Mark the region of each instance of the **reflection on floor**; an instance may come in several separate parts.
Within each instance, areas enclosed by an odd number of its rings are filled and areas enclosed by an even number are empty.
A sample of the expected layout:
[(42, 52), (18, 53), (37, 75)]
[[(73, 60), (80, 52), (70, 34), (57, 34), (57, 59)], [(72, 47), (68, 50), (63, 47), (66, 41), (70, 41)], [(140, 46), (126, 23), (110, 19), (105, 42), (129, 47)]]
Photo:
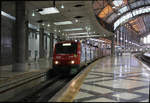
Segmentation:
[(100, 60), (99, 63), (94, 66), (84, 81), (81, 87), (79, 92), (76, 97), (75, 96), (74, 102), (148, 102), (149, 100), (149, 91), (150, 83), (149, 85), (150, 77), (150, 71), (147, 70), (144, 66), (140, 64), (140, 62), (131, 55), (127, 55), (129, 56), (111, 57), (107, 57)]

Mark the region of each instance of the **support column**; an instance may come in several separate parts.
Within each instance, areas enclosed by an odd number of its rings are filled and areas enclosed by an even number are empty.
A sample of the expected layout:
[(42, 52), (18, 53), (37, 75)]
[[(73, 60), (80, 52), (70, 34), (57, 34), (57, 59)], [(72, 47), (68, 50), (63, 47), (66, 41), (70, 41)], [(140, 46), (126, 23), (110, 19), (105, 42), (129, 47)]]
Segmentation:
[(40, 28), (39, 35), (39, 58), (44, 58), (44, 28)]
[(51, 59), (53, 56), (53, 51), (54, 47), (53, 49), (54, 39), (54, 34), (52, 33), (50, 33), (50, 44), (49, 42), (50, 46), (50, 53), (49, 58)]
[(111, 50), (111, 56), (114, 56), (115, 52), (115, 47), (114, 38), (114, 34), (112, 37)]
[(21, 72), (26, 71), (27, 67), (26, 63), (25, 62), (25, 50), (26, 52), (25, 48), (26, 50), (25, 46), (26, 48), (25, 44), (26, 45), (25, 41), (26, 43), (25, 37), (26, 39), (25, 26), (25, 1), (16, 1), (16, 34), (14, 34), (13, 41), (13, 51), (14, 63), (12, 67), (12, 71), (17, 72)]
[(29, 54), (28, 51), (28, 45), (29, 33), (28, 22), (29, 24), (28, 19), (25, 23), (25, 29), (26, 33), (25, 44), (26, 42), (25, 49), (25, 60), (27, 63)]

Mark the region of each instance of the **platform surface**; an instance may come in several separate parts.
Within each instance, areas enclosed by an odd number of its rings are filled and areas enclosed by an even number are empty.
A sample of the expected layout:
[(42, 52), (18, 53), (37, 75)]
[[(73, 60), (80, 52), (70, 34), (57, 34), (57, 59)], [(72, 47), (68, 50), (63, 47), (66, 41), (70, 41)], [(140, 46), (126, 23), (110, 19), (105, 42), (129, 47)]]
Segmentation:
[(149, 102), (150, 75), (149, 67), (145, 66), (132, 55), (123, 55), (125, 56), (107, 57), (100, 59), (96, 65), (94, 65), (83, 82), (79, 91), (77, 94), (74, 99), (74, 102)]

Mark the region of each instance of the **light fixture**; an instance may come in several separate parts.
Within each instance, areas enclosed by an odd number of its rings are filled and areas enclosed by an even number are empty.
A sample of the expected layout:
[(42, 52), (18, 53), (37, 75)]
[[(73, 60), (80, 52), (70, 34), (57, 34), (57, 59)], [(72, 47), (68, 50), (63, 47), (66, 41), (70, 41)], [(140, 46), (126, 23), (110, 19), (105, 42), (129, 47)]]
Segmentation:
[(35, 16), (34, 10), (32, 13), (32, 16)]
[(75, 21), (76, 22), (78, 22), (77, 18)]
[(66, 46), (71, 46), (71, 43), (64, 43), (61, 45)]
[(71, 29), (65, 29), (62, 31), (74, 31), (83, 30), (83, 28), (75, 28)]
[(50, 14), (59, 13), (59, 10), (55, 7), (50, 7), (48, 8), (42, 8), (43, 10), (38, 12), (41, 14), (42, 15)]
[(64, 7), (63, 3), (61, 6), (62, 10)]
[(49, 27), (50, 25), (51, 24), (46, 25)]
[(72, 33), (68, 35), (79, 35), (84, 34), (88, 34), (88, 32), (84, 32), (80, 33)]
[(56, 61), (55, 60), (55, 64), (58, 64), (60, 62)]
[(73, 60), (72, 59), (71, 64), (74, 64), (76, 62)]
[(42, 23), (43, 26), (46, 24)]
[(60, 33), (60, 30), (59, 31)]
[(122, 36), (120, 39), (121, 40), (123, 40)]
[(73, 24), (71, 21), (64, 21), (62, 22), (56, 22), (53, 24), (58, 25), (62, 25)]
[(85, 38), (88, 37), (86, 38), (93, 37), (99, 37), (101, 35), (92, 35), (90, 36), (69, 36), (69, 38)]

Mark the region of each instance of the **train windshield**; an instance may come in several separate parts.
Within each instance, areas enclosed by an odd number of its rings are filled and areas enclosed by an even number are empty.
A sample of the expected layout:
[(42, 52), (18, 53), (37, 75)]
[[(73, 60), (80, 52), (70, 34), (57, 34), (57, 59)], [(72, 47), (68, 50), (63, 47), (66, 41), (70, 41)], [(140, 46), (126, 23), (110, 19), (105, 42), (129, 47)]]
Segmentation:
[(56, 44), (56, 54), (76, 54), (77, 52), (77, 43), (63, 43), (59, 44)]

